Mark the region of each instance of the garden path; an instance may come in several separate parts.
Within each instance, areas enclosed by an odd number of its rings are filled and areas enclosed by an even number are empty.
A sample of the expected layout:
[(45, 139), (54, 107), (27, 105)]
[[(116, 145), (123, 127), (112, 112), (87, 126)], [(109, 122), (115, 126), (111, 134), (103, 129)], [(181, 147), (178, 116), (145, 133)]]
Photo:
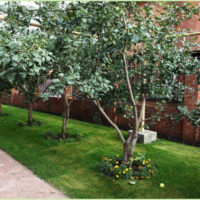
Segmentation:
[(23, 199), (30, 198), (55, 198), (60, 199), (69, 198), (52, 186), (46, 182), (42, 180), (36, 176), (28, 169), (15, 160), (10, 156), (6, 153), (0, 149), (0, 198), (21, 198), (19, 199), (25, 198)]

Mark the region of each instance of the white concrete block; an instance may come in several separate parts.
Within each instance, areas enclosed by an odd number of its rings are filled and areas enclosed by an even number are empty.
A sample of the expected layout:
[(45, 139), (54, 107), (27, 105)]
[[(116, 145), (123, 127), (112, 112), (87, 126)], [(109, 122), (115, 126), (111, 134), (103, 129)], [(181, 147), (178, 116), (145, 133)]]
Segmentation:
[(148, 130), (144, 130), (144, 132), (139, 132), (138, 135), (138, 142), (145, 144), (151, 143), (156, 141), (157, 139), (157, 132), (152, 131)]

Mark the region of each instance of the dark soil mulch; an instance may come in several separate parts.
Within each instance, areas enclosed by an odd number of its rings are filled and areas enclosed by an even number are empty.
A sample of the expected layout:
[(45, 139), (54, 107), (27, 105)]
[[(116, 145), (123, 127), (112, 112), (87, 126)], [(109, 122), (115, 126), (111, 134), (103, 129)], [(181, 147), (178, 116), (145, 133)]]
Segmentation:
[(1, 117), (11, 116), (11, 114), (7, 113), (2, 113), (4, 114), (0, 114), (0, 118)]
[[(40, 126), (43, 124), (41, 122), (37, 120), (33, 120), (31, 127), (32, 126)], [(21, 127), (29, 126), (28, 122), (26, 122), (20, 121), (17, 125)]]
[(50, 132), (46, 132), (44, 138), (46, 139), (50, 139), (62, 141), (71, 142), (79, 141), (84, 137), (80, 134), (74, 134), (68, 133), (66, 134), (66, 138), (64, 139), (62, 138), (62, 134), (57, 134)]

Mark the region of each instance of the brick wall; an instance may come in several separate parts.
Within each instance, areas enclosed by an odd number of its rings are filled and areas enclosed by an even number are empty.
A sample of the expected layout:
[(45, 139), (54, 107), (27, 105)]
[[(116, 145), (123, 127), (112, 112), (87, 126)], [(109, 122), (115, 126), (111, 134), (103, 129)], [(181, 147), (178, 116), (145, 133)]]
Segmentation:
[[(76, 119), (96, 123), (104, 124), (105, 125), (109, 125), (103, 116), (101, 116), (96, 106), (91, 101), (87, 100), (74, 100), (71, 106), (71, 110), (70, 117)], [(150, 126), (151, 130), (154, 130), (158, 132), (158, 134), (168, 136), (169, 138), (173, 137), (174, 138), (182, 139), (183, 135), (183, 123), (182, 121), (176, 124), (171, 121), (165, 119)], [(42, 98), (36, 101), (33, 106), (33, 109), (38, 111), (50, 113), (60, 115), (62, 115), (63, 109), (63, 103), (61, 98), (52, 97), (47, 101), (43, 102)], [(25, 97), (14, 92), (9, 98), (3, 98), (3, 103), (6, 104), (24, 108), (28, 106), (25, 101)], [(122, 115), (115, 115), (113, 110), (107, 111), (108, 115), (123, 129), (129, 129), (128, 125), (129, 121), (128, 119), (124, 119)], [(177, 110), (176, 108), (176, 104), (172, 103), (164, 103), (164, 109), (163, 113), (171, 113)], [(155, 107), (155, 102), (147, 102), (146, 115), (147, 117), (156, 112)]]
[[(186, 105), (190, 111), (196, 108), (197, 106), (197, 101), (200, 100), (200, 85), (198, 85), (197, 80), (194, 76), (186, 76), (185, 79), (185, 84), (189, 87), (193, 89), (193, 91), (186, 90), (185, 92), (184, 101), (184, 105)], [(192, 126), (191, 123), (186, 120), (184, 120), (183, 133), (183, 139), (189, 141), (190, 141), (193, 143), (199, 143), (200, 141), (200, 130)]]
[[(186, 76), (185, 79), (185, 84), (189, 87), (193, 88), (193, 92), (189, 92), (187, 89), (185, 92), (184, 103), (188, 108), (190, 110), (194, 109), (196, 107), (196, 103), (199, 99), (200, 101), (200, 85), (198, 85), (196, 78), (193, 76)], [(183, 139), (189, 141), (193, 143), (199, 143), (200, 141), (200, 130), (195, 128), (196, 127), (191, 126), (191, 122), (190, 124), (187, 120), (184, 120), (183, 131)], [(181, 29), (190, 29), (192, 33), (193, 32), (200, 32), (200, 25), (199, 16), (195, 16), (191, 18), (191, 19), (184, 22), (178, 27)], [(196, 37), (198, 42), (200, 42), (200, 35), (196, 36), (194, 37)], [(190, 2), (194, 5), (199, 5), (199, 2)], [(195, 38), (193, 37), (189, 37), (188, 39)], [(184, 2), (180, 2), (181, 5)]]

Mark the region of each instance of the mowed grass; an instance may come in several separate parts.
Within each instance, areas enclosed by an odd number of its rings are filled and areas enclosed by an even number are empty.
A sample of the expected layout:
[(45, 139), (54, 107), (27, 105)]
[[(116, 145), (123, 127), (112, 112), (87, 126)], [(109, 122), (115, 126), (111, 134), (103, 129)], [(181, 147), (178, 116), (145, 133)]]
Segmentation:
[[(194, 147), (159, 139), (156, 143), (145, 145), (137, 144), (136, 152), (146, 152), (147, 156), (158, 166), (158, 173), (148, 180), (137, 181), (135, 185), (129, 185), (127, 180), (122, 180), (113, 182), (112, 178), (104, 176), (95, 168), (103, 156), (121, 154), (122, 150), (122, 145), (116, 133), (112, 128), (70, 119), (68, 132), (72, 133), (76, 133), (84, 135), (83, 139), (78, 142), (73, 142), (69, 143), (44, 139), (45, 132), (53, 132), (58, 133), (61, 129), (62, 117), (52, 115), (38, 112), (34, 112), (34, 118), (42, 122), (42, 126), (24, 127), (17, 126), (18, 122), (27, 120), (27, 110), (8, 106), (3, 106), (3, 112), (12, 114), (9, 116), (0, 116), (0, 148), (7, 152), (17, 160), (29, 168), (37, 175), (48, 182), (52, 184), (71, 198), (200, 198), (200, 148)], [(166, 188), (160, 188), (160, 183), (164, 183)]]

